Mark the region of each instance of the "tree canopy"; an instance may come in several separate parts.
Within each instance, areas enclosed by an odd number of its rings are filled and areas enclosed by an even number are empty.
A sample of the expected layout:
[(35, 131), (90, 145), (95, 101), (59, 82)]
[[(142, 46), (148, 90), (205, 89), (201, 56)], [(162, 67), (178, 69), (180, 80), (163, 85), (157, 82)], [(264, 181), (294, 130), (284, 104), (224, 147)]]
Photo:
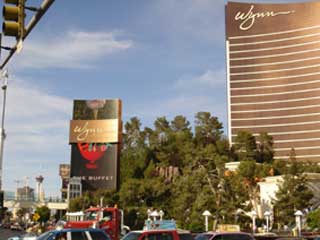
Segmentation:
[[(212, 213), (211, 224), (222, 223), (239, 223), (244, 226), (252, 221), (245, 216), (239, 219), (239, 213), (258, 209), (259, 199), (259, 191), (258, 184), (265, 177), (277, 174), (286, 174), (295, 170), (296, 160), (286, 165), (282, 161), (274, 160), (273, 142), (272, 137), (265, 132), (256, 137), (248, 132), (240, 131), (234, 139), (234, 143), (231, 148), (227, 139), (224, 135), (222, 123), (208, 112), (197, 112), (192, 126), (184, 116), (179, 115), (170, 120), (163, 116), (156, 119), (152, 127), (142, 127), (141, 121), (136, 117), (130, 119), (124, 126), (123, 143), (120, 160), (120, 188), (119, 192), (111, 191), (99, 191), (95, 193), (85, 192), (82, 197), (72, 200), (69, 209), (74, 211), (84, 209), (92, 205), (98, 205), (102, 196), (104, 202), (110, 205), (116, 204), (125, 210), (125, 220), (127, 224), (134, 228), (138, 229), (142, 227), (143, 221), (147, 216), (147, 209), (162, 209), (165, 213), (165, 218), (169, 219), (174, 218), (179, 227), (197, 231), (204, 231), (202, 211), (208, 210)], [(286, 175), (284, 185), (277, 194), (278, 199), (275, 203), (276, 209), (287, 208), (297, 209), (305, 207), (312, 196), (309, 193), (303, 176), (291, 175)], [(240, 161), (239, 168), (235, 171), (225, 170), (225, 163)], [(283, 215), (277, 215), (279, 221), (284, 221), (286, 214), (292, 214), (292, 212), (283, 211)], [(296, 195), (290, 199), (290, 195), (293, 191)]]

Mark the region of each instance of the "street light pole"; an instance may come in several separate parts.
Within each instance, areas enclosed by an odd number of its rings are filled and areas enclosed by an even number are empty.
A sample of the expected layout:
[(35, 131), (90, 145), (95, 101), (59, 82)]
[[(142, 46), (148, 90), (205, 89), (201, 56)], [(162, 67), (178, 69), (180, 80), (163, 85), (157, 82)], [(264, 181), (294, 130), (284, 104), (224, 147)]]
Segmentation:
[(256, 220), (257, 214), (254, 209), (251, 214), (252, 214), (252, 229), (253, 235), (256, 231)]
[(298, 210), (294, 213), (295, 217), (296, 223), (297, 232), (298, 236), (301, 236), (302, 220), (303, 213), (299, 210)]
[(207, 233), (208, 229), (208, 220), (209, 216), (213, 215), (209, 212), (211, 211), (205, 210), (202, 214), (203, 217), (204, 215), (205, 219), (205, 230)]
[(266, 230), (268, 234), (269, 231), (269, 225), (270, 217), (271, 213), (268, 211), (267, 210), (264, 214), (264, 215), (266, 219), (266, 227), (267, 229)]
[(7, 87), (8, 77), (8, 72), (9, 71), (5, 70), (1, 72), (1, 77), (3, 81), (3, 85), (2, 86), (3, 94), (2, 113), (1, 125), (0, 132), (0, 191), (2, 191), (2, 182), (3, 170), (2, 172), (3, 166), (3, 159), (4, 145), (4, 141), (6, 136), (4, 126), (5, 116), (6, 98)]

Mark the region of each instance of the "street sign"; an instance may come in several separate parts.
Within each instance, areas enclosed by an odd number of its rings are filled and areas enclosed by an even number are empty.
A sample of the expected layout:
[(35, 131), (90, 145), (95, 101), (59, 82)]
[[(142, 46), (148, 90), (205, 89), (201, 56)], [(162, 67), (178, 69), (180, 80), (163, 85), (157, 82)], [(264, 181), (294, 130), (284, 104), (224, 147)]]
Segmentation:
[(33, 220), (36, 221), (38, 221), (40, 219), (40, 215), (37, 213), (36, 212), (33, 216)]

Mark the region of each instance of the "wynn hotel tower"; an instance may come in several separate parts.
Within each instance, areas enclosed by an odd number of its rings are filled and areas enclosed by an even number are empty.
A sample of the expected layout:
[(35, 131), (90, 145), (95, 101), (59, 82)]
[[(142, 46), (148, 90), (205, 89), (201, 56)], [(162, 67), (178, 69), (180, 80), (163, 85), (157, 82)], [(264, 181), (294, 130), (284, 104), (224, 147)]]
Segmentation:
[(226, 5), (226, 49), (228, 89), (228, 129), (230, 143), (234, 140), (238, 131), (249, 131), (255, 136), (262, 132), (266, 132), (274, 138), (275, 159), (288, 159), (290, 151), (294, 147), (297, 160), (307, 160), (320, 162), (320, 2), (311, 2), (288, 4), (258, 4), (230, 2)]

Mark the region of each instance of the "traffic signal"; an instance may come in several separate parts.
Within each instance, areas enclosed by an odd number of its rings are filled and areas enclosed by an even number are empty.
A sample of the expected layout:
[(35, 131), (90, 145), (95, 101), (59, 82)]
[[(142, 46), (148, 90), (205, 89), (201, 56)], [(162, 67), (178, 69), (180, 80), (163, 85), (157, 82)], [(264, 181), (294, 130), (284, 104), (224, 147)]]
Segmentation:
[(22, 39), (25, 33), (25, 28), (24, 24), (25, 18), (25, 1), (27, 0), (4, 0), (4, 4), (11, 4), (9, 5), (4, 5), (3, 8), (3, 15), (4, 23), (3, 21), (2, 31), (4, 35), (9, 36), (13, 36), (17, 38), (18, 39)]

